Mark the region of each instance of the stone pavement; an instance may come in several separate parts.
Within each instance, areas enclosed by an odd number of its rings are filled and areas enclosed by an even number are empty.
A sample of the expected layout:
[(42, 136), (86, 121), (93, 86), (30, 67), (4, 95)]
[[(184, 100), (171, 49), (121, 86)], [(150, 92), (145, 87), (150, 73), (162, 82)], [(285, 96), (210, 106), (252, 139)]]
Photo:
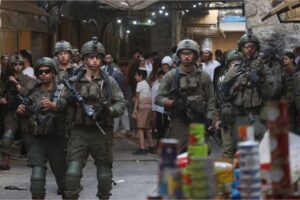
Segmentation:
[[(123, 138), (121, 139), (115, 139), (114, 144), (114, 161), (113, 170), (114, 176), (113, 178), (117, 185), (113, 187), (111, 199), (116, 200), (137, 200), (146, 199), (148, 194), (155, 194), (157, 190), (157, 181), (158, 159), (157, 155), (146, 155), (138, 156), (131, 153), (137, 149), (136, 140), (131, 140)], [(31, 199), (31, 195), (29, 190), (30, 184), (29, 185), (31, 168), (26, 167), (26, 160), (13, 160), (11, 170), (7, 171), (0, 171), (0, 199)], [(81, 183), (85, 189), (80, 194), (80, 199), (96, 199), (97, 187), (96, 170), (91, 157), (84, 169), (84, 174)], [(56, 195), (56, 184), (51, 170), (47, 170), (46, 190), (47, 189), (46, 199), (61, 199), (60, 196)], [(10, 190), (4, 189), (7, 186), (15, 186), (23, 190)]]
[[(130, 139), (122, 138), (114, 140), (114, 151), (113, 178), (117, 185), (113, 187), (111, 199), (116, 200), (141, 200), (146, 199), (147, 195), (155, 195), (157, 191), (158, 167), (158, 156), (153, 154), (145, 155), (132, 155), (132, 152), (138, 148), (137, 139)], [(13, 160), (11, 170), (7, 171), (0, 171), (0, 199), (30, 199), (31, 195), (29, 189), (29, 185), (31, 168), (26, 167), (26, 160), (21, 160)], [(96, 199), (97, 188), (96, 169), (93, 163), (93, 159), (90, 158), (84, 169), (84, 172), (81, 184), (83, 185), (84, 189), (80, 194), (80, 199)], [(46, 199), (61, 199), (60, 196), (56, 195), (56, 184), (53, 176), (51, 170), (47, 170), (47, 177), (46, 185), (47, 192)], [(213, 150), (211, 156), (217, 158), (220, 154), (220, 148), (212, 141)], [(15, 186), (23, 190), (8, 190), (3, 188), (6, 186)]]

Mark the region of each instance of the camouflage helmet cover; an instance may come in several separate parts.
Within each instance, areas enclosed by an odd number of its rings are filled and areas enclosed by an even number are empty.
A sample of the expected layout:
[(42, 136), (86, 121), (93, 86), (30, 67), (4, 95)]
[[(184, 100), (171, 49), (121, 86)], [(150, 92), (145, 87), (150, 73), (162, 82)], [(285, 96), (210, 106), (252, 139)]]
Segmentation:
[(12, 55), (9, 60), (10, 66), (13, 66), (13, 64), (20, 63), (23, 65), (24, 65), (24, 61), (23, 57), (19, 54), (15, 54), (17, 55)]
[(91, 41), (87, 42), (82, 46), (81, 51), (81, 56), (83, 59), (86, 55), (91, 54), (102, 54), (100, 55), (105, 56), (105, 49), (103, 45), (99, 42), (98, 43), (98, 39), (97, 37), (93, 37)]
[(268, 44), (265, 44), (261, 46), (260, 52), (259, 56), (260, 54), (260, 57), (264, 58), (269, 57), (276, 57), (275, 54), (275, 49), (272, 45)]
[(177, 46), (176, 53), (176, 54), (179, 58), (179, 52), (184, 49), (186, 49), (194, 51), (196, 55), (196, 58), (200, 57), (199, 56), (199, 50), (200, 48), (197, 42), (193, 40), (189, 39), (185, 39), (181, 41), (180, 41)]
[(72, 48), (70, 43), (68, 41), (60, 40), (62, 41), (58, 41), (55, 45), (54, 51), (53, 55), (57, 55), (56, 54), (62, 51), (69, 51), (67, 52), (71, 53)]
[(257, 37), (258, 36), (256, 36), (252, 34), (245, 34), (239, 39), (238, 44), (238, 50), (241, 51), (244, 44), (248, 42), (252, 42), (256, 44), (257, 45), (257, 49), (259, 49), (260, 46), (259, 41)]
[(226, 56), (225, 64), (226, 66), (228, 65), (230, 61), (235, 60), (242, 60), (243, 58), (243, 54), (235, 49), (230, 51), (229, 51)]
[(37, 73), (38, 69), (42, 66), (46, 66), (49, 67), (54, 71), (52, 72), (57, 73), (57, 66), (54, 60), (48, 57), (43, 57), (41, 58), (40, 58), (35, 62), (34, 67), (35, 74), (37, 77)]

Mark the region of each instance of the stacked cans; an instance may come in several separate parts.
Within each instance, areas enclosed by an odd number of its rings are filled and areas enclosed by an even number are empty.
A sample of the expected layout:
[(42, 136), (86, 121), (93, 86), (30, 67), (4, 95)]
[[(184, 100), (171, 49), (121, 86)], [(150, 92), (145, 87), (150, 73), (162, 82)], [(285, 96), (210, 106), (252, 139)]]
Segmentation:
[(188, 152), (189, 162), (186, 169), (183, 173), (184, 177), (183, 184), (184, 197), (194, 199), (210, 199), (214, 197), (215, 193), (215, 187), (214, 164), (212, 160), (206, 158), (208, 154), (208, 147), (205, 141), (205, 127), (203, 124), (193, 123), (190, 124)]
[(216, 186), (214, 170), (214, 164), (213, 160), (206, 158), (191, 157), (191, 162), (189, 166), (188, 167), (189, 174), (191, 178), (190, 191), (190, 198), (193, 199), (213, 199), (216, 193)]
[(240, 162), (240, 187), (242, 199), (261, 199), (262, 196), (261, 191), (261, 178), (259, 156), (258, 142), (252, 141), (246, 141), (238, 143), (238, 147), (240, 156), (239, 164)]
[(193, 123), (191, 124), (190, 125), (189, 139), (188, 154), (190, 156), (203, 157), (207, 157), (208, 153), (208, 147), (206, 143), (205, 145), (205, 127), (203, 124)]
[(169, 197), (173, 199), (177, 199), (182, 198), (181, 181), (181, 170), (176, 167), (176, 163), (178, 147), (178, 140), (174, 139), (162, 139), (160, 145), (160, 149), (159, 153), (160, 157), (159, 170), (159, 195), (163, 197)]

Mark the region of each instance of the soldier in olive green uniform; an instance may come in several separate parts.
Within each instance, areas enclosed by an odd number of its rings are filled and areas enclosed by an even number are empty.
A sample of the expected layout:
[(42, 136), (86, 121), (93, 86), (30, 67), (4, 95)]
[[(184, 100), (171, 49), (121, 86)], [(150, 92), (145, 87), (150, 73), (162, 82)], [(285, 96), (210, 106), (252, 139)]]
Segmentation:
[(71, 63), (72, 48), (70, 43), (66, 41), (62, 40), (60, 41), (58, 41), (55, 45), (54, 52), (54, 56), (56, 56), (58, 64), (57, 68), (58, 74), (58, 80), (61, 80), (65, 78), (70, 78), (74, 76), (75, 74), (75, 72), (76, 66)]
[(242, 53), (237, 51), (238, 50), (232, 50), (228, 52), (228, 53), (225, 60), (225, 69), (224, 73), (220, 76), (217, 84), (218, 88), (217, 96), (219, 104), (218, 108), (219, 108), (220, 117), (222, 126), (221, 126), (222, 148), (222, 157), (228, 158), (232, 158), (233, 153), (234, 154), (232, 146), (233, 146), (233, 139), (232, 135), (233, 123), (232, 102), (231, 104), (228, 92), (230, 92), (223, 87), (223, 83), (225, 76), (228, 71), (236, 66), (240, 66), (242, 62), (243, 57)]
[(1, 150), (3, 157), (4, 164), (0, 165), (0, 169), (4, 170), (8, 170), (10, 167), (10, 154), (12, 150), (12, 145), (14, 141), (14, 137), (16, 132), (18, 128), (18, 122), (15, 116), (15, 112), (17, 104), (17, 94), (27, 94), (29, 88), (36, 84), (36, 80), (28, 76), (23, 74), (22, 71), (24, 66), (23, 58), (19, 55), (14, 55), (10, 57), (10, 65), (9, 72), (7, 75), (8, 80), (5, 81), (4, 86), (3, 97), (4, 95), (7, 103), (4, 118), (4, 130)]
[(213, 84), (208, 74), (197, 67), (195, 63), (199, 55), (199, 46), (194, 40), (186, 39), (179, 42), (176, 53), (180, 60), (181, 64), (167, 73), (162, 81), (158, 90), (158, 93), (155, 99), (155, 104), (165, 107), (171, 116), (172, 122), (171, 132), (169, 136), (175, 138), (179, 139), (181, 151), (185, 150), (188, 142), (189, 124), (192, 122), (203, 122), (208, 128), (211, 124), (211, 121), (216, 121), (214, 93), (213, 88)]
[(268, 75), (269, 73), (267, 80), (269, 83), (272, 89), (272, 92), (270, 98), (275, 99), (280, 99), (280, 97), (282, 96), (283, 78), (282, 72), (283, 74), (281, 63), (280, 65), (280, 61), (275, 55), (274, 49), (271, 45), (265, 44), (261, 47), (259, 58), (260, 56), (264, 63), (266, 65), (269, 72)]
[(83, 98), (85, 107), (91, 107), (94, 111), (91, 118), (87, 115), (82, 106), (75, 106), (73, 125), (70, 136), (68, 152), (69, 156), (68, 161), (68, 167), (66, 175), (66, 189), (64, 194), (64, 198), (69, 199), (77, 199), (81, 190), (80, 183), (82, 176), (83, 167), (85, 166), (89, 153), (94, 159), (97, 170), (98, 190), (97, 196), (101, 199), (109, 199), (112, 186), (112, 164), (113, 160), (112, 147), (113, 138), (112, 131), (112, 118), (120, 116), (124, 112), (125, 106), (125, 101), (121, 91), (115, 80), (101, 71), (100, 67), (102, 63), (105, 52), (103, 45), (94, 37), (92, 41), (85, 43), (81, 49), (82, 57), (87, 68), (85, 74), (77, 78), (77, 80), (73, 85)]
[(296, 120), (295, 96), (295, 92), (297, 85), (296, 83), (295, 85), (295, 74), (297, 70), (297, 68), (295, 64), (295, 55), (291, 52), (285, 52), (283, 56), (283, 99), (287, 100), (288, 106), (290, 131), (295, 133), (297, 125)]
[(229, 69), (224, 78), (223, 82), (223, 86), (225, 94), (228, 94), (228, 102), (232, 104), (233, 122), (233, 128), (231, 134), (233, 138), (232, 146), (228, 145), (228, 152), (223, 152), (223, 155), (227, 154), (227, 157), (232, 157), (236, 149), (236, 145), (238, 140), (238, 127), (242, 125), (250, 125), (254, 126), (255, 132), (255, 137), (258, 141), (262, 138), (266, 129), (265, 125), (261, 123), (260, 115), (261, 109), (264, 104), (264, 101), (270, 96), (271, 88), (267, 79), (268, 77), (268, 70), (261, 59), (258, 58), (259, 42), (255, 35), (245, 34), (240, 39), (238, 45), (239, 50), (243, 53), (243, 61), (241, 64)]
[(28, 160), (29, 164), (32, 168), (32, 172), (30, 182), (30, 190), (32, 194), (32, 199), (44, 199), (46, 193), (45, 189), (46, 179), (46, 163), (49, 162), (57, 183), (58, 188), (57, 193), (61, 194), (64, 188), (64, 178), (66, 170), (66, 148), (65, 115), (65, 110), (67, 105), (67, 101), (64, 97), (63, 91), (57, 85), (55, 81), (56, 71), (56, 65), (51, 58), (43, 57), (36, 61), (34, 68), (35, 72), (35, 76), (42, 82), (33, 87), (29, 92), (25, 98), (29, 99), (26, 101), (22, 101), (17, 110), (21, 120), (21, 127), (25, 134), (25, 139), (28, 149)]
[(299, 64), (296, 72), (294, 76), (294, 85), (295, 99), (296, 115), (296, 129), (295, 133), (299, 135), (300, 135), (300, 83), (299, 85), (300, 81), (300, 67)]

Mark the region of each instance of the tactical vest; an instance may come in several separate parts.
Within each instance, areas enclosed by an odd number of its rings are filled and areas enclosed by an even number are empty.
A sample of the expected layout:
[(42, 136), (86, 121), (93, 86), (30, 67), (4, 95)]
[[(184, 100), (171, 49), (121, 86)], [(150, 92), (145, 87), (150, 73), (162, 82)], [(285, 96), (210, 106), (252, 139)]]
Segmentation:
[[(110, 105), (111, 97), (112, 96), (111, 91), (112, 93), (111, 85), (109, 81), (109, 78), (107, 74), (101, 71), (100, 74), (100, 78), (95, 79), (91, 82), (87, 80), (81, 79), (74, 83), (77, 90), (83, 98), (85, 104), (90, 107), (96, 112), (101, 107), (106, 106), (106, 107)], [(84, 112), (80, 106), (75, 108), (73, 124), (76, 125), (84, 125), (86, 126), (95, 125), (94, 119), (90, 119)], [(111, 126), (113, 120), (104, 113), (100, 113), (102, 114), (97, 115), (97, 122), (103, 127)]]
[[(179, 98), (186, 98), (186, 101), (187, 99), (189, 105), (190, 105), (194, 108), (196, 112), (206, 114), (207, 110), (208, 100), (208, 96), (205, 92), (204, 87), (202, 76), (202, 72), (201, 69), (196, 69), (196, 73), (188, 74), (181, 74), (179, 73), (179, 69), (177, 66), (175, 73), (172, 83), (171, 91), (176, 91), (176, 92), (178, 96), (177, 98), (176, 95), (173, 97), (175, 100)], [(191, 113), (185, 113), (188, 115)]]
[[(236, 75), (233, 75), (233, 77), (237, 76), (236, 77), (232, 86), (234, 87), (241, 86), (238, 90), (234, 90), (230, 89), (229, 93), (232, 98), (231, 102), (232, 102), (233, 105), (242, 109), (249, 109), (258, 107), (262, 106), (263, 102), (263, 99), (261, 93), (261, 89), (260, 84), (256, 85), (255, 85), (251, 82), (251, 78), (248, 74), (247, 76), (248, 71), (239, 75), (238, 76), (239, 70), (236, 70)], [(256, 71), (255, 68), (254, 69), (251, 65), (247, 67), (253, 68), (250, 70), (252, 70)], [(245, 70), (249, 70), (251, 69), (247, 69)]]
[(25, 133), (29, 133), (35, 135), (52, 135), (65, 136), (66, 132), (65, 123), (65, 116), (66, 118), (65, 112), (43, 111), (42, 106), (41, 108), (40, 102), (43, 97), (46, 97), (50, 99), (50, 101), (57, 103), (60, 99), (64, 92), (62, 87), (56, 86), (54, 87), (53, 91), (51, 91), (49, 96), (42, 96), (39, 90), (42, 84), (38, 84), (28, 94), (29, 98), (33, 101), (32, 106), (36, 113), (30, 113), (28, 120), (23, 120), (21, 126)]

